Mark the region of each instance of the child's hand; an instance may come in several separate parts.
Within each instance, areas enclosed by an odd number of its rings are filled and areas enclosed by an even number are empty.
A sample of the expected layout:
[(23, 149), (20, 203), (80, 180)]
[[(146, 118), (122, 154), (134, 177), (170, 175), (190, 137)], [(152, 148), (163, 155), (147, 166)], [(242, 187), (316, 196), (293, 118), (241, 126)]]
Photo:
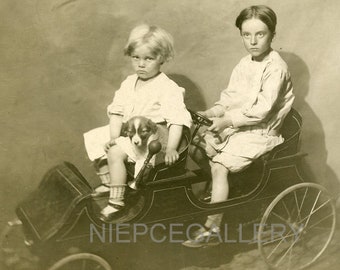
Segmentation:
[(204, 111), (197, 111), (197, 113), (205, 117), (208, 117), (206, 112)]
[(213, 124), (207, 129), (210, 131), (218, 134), (222, 132), (225, 128), (233, 126), (232, 125), (232, 123), (231, 118), (225, 115), (225, 116), (218, 118), (213, 118)]
[(104, 149), (106, 153), (108, 152), (111, 147), (115, 145), (115, 139), (112, 139), (104, 145)]
[(197, 113), (207, 118), (210, 118), (214, 116), (212, 112), (209, 110), (205, 110), (207, 111), (198, 111)]
[(179, 159), (179, 155), (177, 151), (174, 149), (167, 149), (165, 155), (165, 164), (169, 166), (173, 164)]

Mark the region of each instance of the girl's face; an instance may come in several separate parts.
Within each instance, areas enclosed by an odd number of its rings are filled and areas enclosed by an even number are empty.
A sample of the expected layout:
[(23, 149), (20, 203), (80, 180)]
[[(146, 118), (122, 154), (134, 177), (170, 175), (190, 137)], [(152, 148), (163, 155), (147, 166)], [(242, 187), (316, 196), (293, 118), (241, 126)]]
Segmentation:
[(147, 80), (154, 77), (155, 76), (160, 72), (160, 68), (162, 64), (162, 60), (160, 56), (161, 55), (156, 55), (145, 45), (137, 47), (136, 47), (132, 53), (131, 56), (132, 65), (135, 71), (139, 78), (143, 80)]
[(268, 29), (267, 25), (260, 20), (255, 18), (246, 20), (242, 23), (241, 32), (243, 43), (246, 49), (251, 55), (254, 61), (262, 61), (265, 57), (270, 52), (272, 39), (273, 39), (273, 33)]

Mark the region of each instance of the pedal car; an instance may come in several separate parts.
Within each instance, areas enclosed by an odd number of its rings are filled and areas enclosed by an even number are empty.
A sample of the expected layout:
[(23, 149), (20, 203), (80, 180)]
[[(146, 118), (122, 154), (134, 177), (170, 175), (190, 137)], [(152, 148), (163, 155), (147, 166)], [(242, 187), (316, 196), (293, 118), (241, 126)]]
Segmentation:
[(297, 152), (302, 121), (300, 116), (295, 110), (291, 110), (284, 123), (282, 130), (285, 142), (257, 160), (246, 170), (232, 175), (230, 181), (230, 195), (227, 201), (213, 204), (202, 197), (211, 180), (209, 175), (200, 168), (188, 169), (187, 159), (192, 140), (201, 125), (209, 125), (209, 120), (197, 113), (191, 112), (195, 126), (193, 133), (185, 132), (180, 148), (180, 159), (172, 166), (168, 167), (162, 164), (156, 166), (139, 180), (140, 190), (126, 194), (127, 207), (110, 223), (103, 222), (98, 218), (101, 208), (106, 205), (108, 198), (94, 199), (91, 196), (93, 189), (75, 166), (67, 162), (60, 164), (49, 170), (36, 190), (19, 203), (16, 212), (18, 220), (10, 223), (3, 234), (2, 249), (9, 254), (16, 252), (7, 247), (10, 230), (17, 225), (21, 226), (25, 236), (24, 242), (36, 259), (37, 268), (53, 270), (60, 269), (102, 269), (109, 270), (115, 268), (114, 262), (108, 250), (120, 247), (116, 244), (122, 234), (134, 239), (152, 228), (156, 236), (156, 230), (160, 229), (155, 239), (165, 239), (161, 234), (169, 231), (171, 224), (184, 224), (188, 227), (197, 226), (197, 222), (208, 215), (221, 212), (225, 213), (225, 223), (237, 231), (243, 226), (253, 226), (257, 234), (249, 241), (257, 244), (263, 258), (270, 267), (277, 269), (301, 269), (307, 267), (318, 259), (327, 247), (334, 233), (336, 221), (334, 199), (320, 184), (306, 182), (303, 178), (300, 163), (305, 154)]

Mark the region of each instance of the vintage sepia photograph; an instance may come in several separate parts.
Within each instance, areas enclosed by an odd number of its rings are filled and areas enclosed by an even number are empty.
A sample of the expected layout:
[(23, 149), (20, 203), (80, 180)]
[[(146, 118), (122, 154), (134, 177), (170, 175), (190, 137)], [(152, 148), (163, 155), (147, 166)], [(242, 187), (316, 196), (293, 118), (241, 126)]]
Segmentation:
[(340, 138), (337, 128), (340, 124), (337, 108), (340, 97), (339, 85), (340, 25), (340, 2), (336, 0), (209, 0), (1, 0), (0, 5), (0, 174), (0, 270), (158, 270), (247, 270), (284, 269), (336, 270), (340, 264)]

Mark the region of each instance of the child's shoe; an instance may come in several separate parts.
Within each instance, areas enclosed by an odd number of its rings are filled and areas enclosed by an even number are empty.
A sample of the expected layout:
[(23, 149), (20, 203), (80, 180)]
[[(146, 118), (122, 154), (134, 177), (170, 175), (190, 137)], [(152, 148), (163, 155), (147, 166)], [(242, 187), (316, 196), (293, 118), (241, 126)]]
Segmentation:
[(105, 184), (99, 184), (101, 185), (97, 186), (91, 195), (94, 198), (99, 198), (108, 196), (110, 192), (110, 186), (109, 186)]
[(102, 163), (107, 161), (106, 160), (102, 160), (99, 162), (103, 164), (97, 165), (95, 166), (98, 172), (97, 173), (101, 181), (101, 184), (95, 188), (94, 192), (90, 195), (94, 198), (98, 198), (103, 197), (109, 196), (108, 195), (110, 191), (110, 178), (108, 166), (105, 162), (104, 164)]
[(211, 197), (212, 193), (211, 195), (211, 190), (208, 190), (202, 194), (199, 198), (200, 201), (206, 203), (210, 203), (211, 201)]
[(126, 187), (126, 183), (122, 185), (116, 185), (110, 186), (110, 198), (108, 204), (105, 208), (103, 208), (100, 214), (100, 219), (105, 222), (111, 222), (115, 217), (117, 212), (121, 211), (124, 207), (125, 205), (124, 200), (124, 196)]
[(114, 203), (109, 201), (107, 206), (104, 208), (102, 210), (100, 214), (100, 220), (102, 220), (104, 222), (111, 222), (115, 219), (116, 215), (116, 213), (124, 209), (125, 205), (124, 206), (124, 201), (122, 204)]
[(216, 227), (211, 229), (203, 227), (193, 232), (188, 240), (185, 241), (181, 244), (183, 245), (190, 248), (197, 248), (211, 246), (215, 246), (219, 245), (222, 241), (219, 228)]

